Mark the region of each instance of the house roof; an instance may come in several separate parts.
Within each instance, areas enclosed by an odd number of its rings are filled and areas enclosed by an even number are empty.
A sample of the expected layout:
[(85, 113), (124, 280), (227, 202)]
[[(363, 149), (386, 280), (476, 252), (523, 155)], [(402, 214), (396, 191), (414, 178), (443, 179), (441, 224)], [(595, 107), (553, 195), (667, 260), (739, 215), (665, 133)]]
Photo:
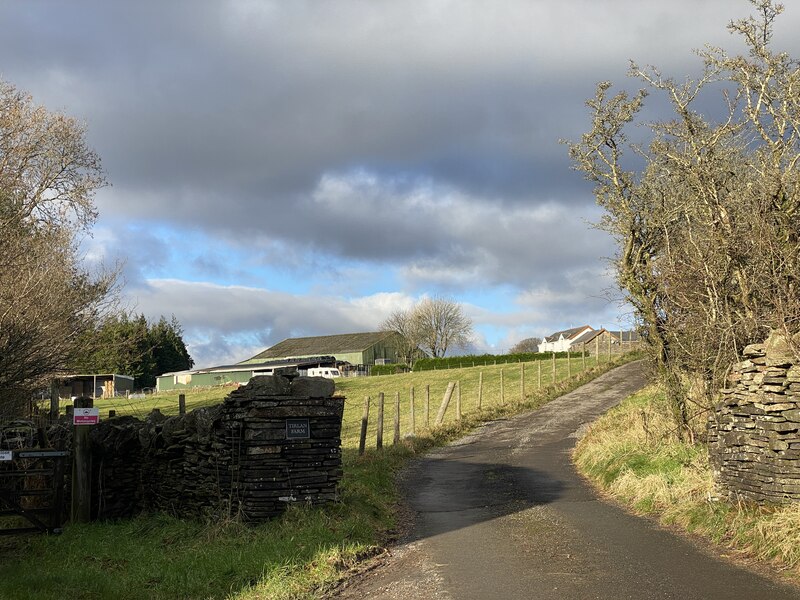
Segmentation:
[(249, 359), (250, 361), (255, 360), (313, 355), (329, 355), (364, 351), (379, 342), (398, 334), (392, 332), (384, 331), (380, 332), (357, 333), (297, 338), (290, 338), (278, 343)]
[(612, 335), (615, 339), (620, 340), (624, 342), (636, 342), (640, 341), (640, 334), (636, 331), (609, 331), (610, 335)]
[(556, 332), (549, 336), (545, 337), (545, 342), (552, 342), (556, 341), (563, 335), (565, 339), (568, 339), (572, 341), (576, 341), (579, 336), (582, 332), (588, 328), (591, 331), (595, 331), (590, 326), (586, 325)]

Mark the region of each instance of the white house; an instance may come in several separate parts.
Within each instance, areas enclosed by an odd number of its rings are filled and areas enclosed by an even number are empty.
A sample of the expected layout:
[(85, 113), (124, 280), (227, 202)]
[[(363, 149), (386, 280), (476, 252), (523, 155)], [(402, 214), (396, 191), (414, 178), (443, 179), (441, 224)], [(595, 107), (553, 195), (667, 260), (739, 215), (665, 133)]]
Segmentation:
[(592, 327), (586, 325), (556, 332), (544, 338), (538, 347), (538, 352), (564, 352), (576, 349), (584, 342), (594, 338), (597, 333)]

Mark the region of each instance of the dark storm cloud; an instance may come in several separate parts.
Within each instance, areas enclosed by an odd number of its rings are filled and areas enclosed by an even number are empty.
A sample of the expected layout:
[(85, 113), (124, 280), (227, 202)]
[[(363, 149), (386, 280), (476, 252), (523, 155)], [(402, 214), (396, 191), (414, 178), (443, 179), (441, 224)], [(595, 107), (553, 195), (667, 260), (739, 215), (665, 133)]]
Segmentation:
[[(631, 88), (624, 76), (629, 58), (655, 63), (680, 76), (700, 68), (690, 50), (707, 42), (737, 47), (725, 30), (728, 19), (747, 13), (750, 5), (723, 0), (663, 3), (628, 0), (408, 2), (354, 0), (330, 2), (198, 1), (164, 2), (9, 2), (0, 6), (0, 75), (33, 92), (39, 101), (88, 120), (90, 140), (102, 157), (114, 186), (97, 196), (103, 214), (205, 230), (211, 235), (243, 240), (258, 252), (282, 244), (354, 259), (403, 264), (409, 281), (468, 286), (481, 278), (518, 285), (536, 276), (551, 287), (565, 284), (564, 273), (610, 253), (609, 243), (580, 223), (591, 211), (590, 189), (570, 168), (560, 137), (576, 139), (588, 124), (583, 101), (592, 94), (595, 81), (610, 78)], [(783, 41), (800, 18), (792, 6), (780, 26)], [(534, 210), (544, 205), (561, 211), (561, 222), (549, 221)]]
[[(627, 58), (676, 35), (660, 24), (658, 11), (630, 2), (571, 2), (560, 8), (545, 2), (511, 2), (495, 9), (482, 3), (297, 2), (188, 2), (160, 3), (22, 3), (5, 5), (2, 48), (8, 76), (24, 68), (32, 71), (30, 79), (58, 71), (66, 73), (88, 92), (79, 109), (100, 117), (102, 131), (93, 132), (120, 184), (137, 188), (194, 182), (198, 188), (258, 191), (263, 198), (308, 189), (325, 169), (368, 163), (446, 177), (450, 183), (508, 194), (549, 179), (552, 164), (536, 167), (554, 154), (550, 144), (571, 129), (569, 110), (582, 99), (568, 94), (578, 81), (590, 81), (625, 70)], [(600, 61), (613, 57), (617, 63), (606, 68)], [(610, 34), (601, 28), (607, 24), (620, 29)], [(59, 105), (57, 88), (48, 91)]]

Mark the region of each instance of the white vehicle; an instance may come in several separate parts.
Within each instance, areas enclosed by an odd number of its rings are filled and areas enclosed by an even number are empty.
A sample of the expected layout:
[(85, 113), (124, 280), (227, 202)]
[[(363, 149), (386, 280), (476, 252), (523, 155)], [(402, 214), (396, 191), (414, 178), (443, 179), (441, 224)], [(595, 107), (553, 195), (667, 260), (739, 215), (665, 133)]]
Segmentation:
[(313, 377), (336, 378), (341, 377), (341, 373), (337, 368), (329, 367), (319, 367), (315, 368), (308, 368), (308, 376)]

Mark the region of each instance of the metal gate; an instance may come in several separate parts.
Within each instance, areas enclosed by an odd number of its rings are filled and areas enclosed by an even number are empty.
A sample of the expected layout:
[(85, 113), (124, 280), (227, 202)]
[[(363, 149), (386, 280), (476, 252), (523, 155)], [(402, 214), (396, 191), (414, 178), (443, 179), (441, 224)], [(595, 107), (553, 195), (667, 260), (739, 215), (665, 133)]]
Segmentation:
[(33, 532), (60, 533), (65, 512), (64, 495), (64, 479), (70, 453), (64, 450), (29, 448), (10, 450), (0, 450), (0, 517), (18, 516), (27, 522), (26, 526), (16, 526), (20, 522), (4, 528), (8, 519), (0, 519), (0, 535), (6, 535)]

